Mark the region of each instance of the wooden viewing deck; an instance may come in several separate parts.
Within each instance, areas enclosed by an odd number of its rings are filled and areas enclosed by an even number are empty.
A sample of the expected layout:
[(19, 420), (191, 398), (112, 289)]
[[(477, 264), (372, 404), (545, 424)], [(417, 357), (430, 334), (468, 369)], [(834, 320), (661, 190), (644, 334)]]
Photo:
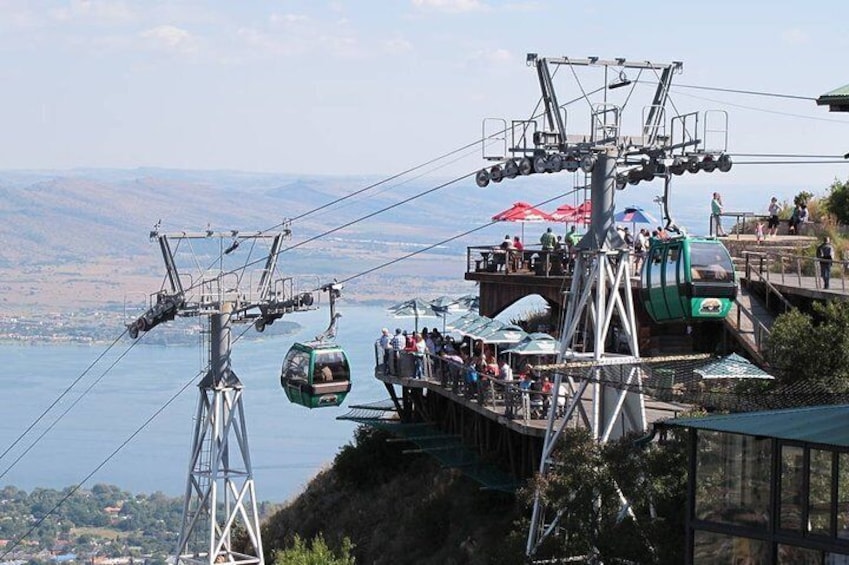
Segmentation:
[[(529, 477), (537, 470), (547, 424), (546, 395), (537, 390), (521, 391), (517, 381), (507, 382), (496, 379), (484, 379), (479, 387), (470, 388), (463, 381), (464, 372), (460, 366), (428, 354), (426, 365), (426, 379), (415, 379), (413, 354), (402, 352), (398, 362), (393, 364), (389, 373), (384, 375), (384, 365), (378, 361), (375, 368), (375, 377), (384, 383), (396, 408), (399, 422), (414, 424), (424, 422), (433, 424), (443, 435), (461, 437), (466, 445), (472, 446), (489, 460), (508, 470), (517, 480)], [(650, 423), (671, 418), (690, 408), (684, 404), (645, 396), (646, 419)], [(587, 392), (581, 399), (584, 413), (591, 414), (593, 401)], [(555, 419), (562, 423), (562, 414), (557, 410)], [(570, 400), (566, 395), (561, 407)], [(580, 418), (572, 418), (577, 427)]]

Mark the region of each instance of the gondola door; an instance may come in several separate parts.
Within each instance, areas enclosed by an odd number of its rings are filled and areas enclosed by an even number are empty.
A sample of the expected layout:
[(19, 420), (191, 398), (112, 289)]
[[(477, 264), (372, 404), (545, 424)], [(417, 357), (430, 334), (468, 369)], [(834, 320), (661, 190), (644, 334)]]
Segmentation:
[(662, 281), (664, 268), (664, 246), (659, 244), (651, 247), (647, 258), (643, 267), (641, 296), (643, 302), (651, 317), (656, 321), (661, 321), (668, 318), (668, 311), (666, 304)]
[(667, 311), (667, 319), (685, 318), (688, 314), (684, 309), (681, 298), (683, 286), (687, 282), (679, 279), (679, 274), (681, 270), (678, 265), (683, 261), (682, 252), (682, 245), (679, 241), (665, 246), (665, 253), (663, 259), (663, 294)]

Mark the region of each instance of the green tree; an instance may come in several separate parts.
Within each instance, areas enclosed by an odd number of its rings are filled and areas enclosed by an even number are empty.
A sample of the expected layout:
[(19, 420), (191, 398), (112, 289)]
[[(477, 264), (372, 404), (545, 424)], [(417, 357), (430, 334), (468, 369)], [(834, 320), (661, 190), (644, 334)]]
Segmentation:
[(814, 303), (812, 316), (796, 310), (780, 315), (775, 321), (766, 348), (766, 359), (782, 385), (807, 384), (809, 392), (837, 393), (849, 391), (849, 302), (830, 301), (825, 303)]
[(808, 202), (813, 198), (813, 194), (810, 192), (802, 190), (794, 198), (794, 205), (803, 205), (807, 206)]
[[(626, 559), (633, 564), (683, 563), (686, 498), (686, 440), (676, 437), (662, 445), (652, 444), (645, 446), (631, 437), (600, 447), (584, 429), (565, 430), (553, 458), (561, 465), (544, 480), (537, 479), (543, 502), (552, 511), (559, 510), (561, 535), (548, 538), (537, 554), (540, 559), (595, 555), (604, 562), (619, 562)], [(621, 494), (629, 503), (630, 513), (623, 515)], [(532, 488), (523, 493), (530, 500)]]
[(348, 538), (344, 538), (342, 545), (338, 554), (329, 548), (322, 535), (320, 533), (310, 545), (296, 534), (291, 548), (275, 552), (274, 557), (274, 565), (355, 565), (355, 559), (351, 556), (352, 544)]
[(829, 188), (829, 192), (825, 200), (826, 205), (828, 212), (835, 216), (839, 223), (849, 226), (849, 180), (841, 182), (836, 178)]

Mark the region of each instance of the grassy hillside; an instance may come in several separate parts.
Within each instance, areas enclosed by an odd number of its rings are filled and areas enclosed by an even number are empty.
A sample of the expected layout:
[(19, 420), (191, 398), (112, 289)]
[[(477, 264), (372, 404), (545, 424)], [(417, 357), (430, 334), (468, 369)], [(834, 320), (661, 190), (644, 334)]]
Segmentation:
[(356, 434), (355, 443), (342, 449), (331, 468), (321, 473), (293, 503), (270, 518), (262, 528), (268, 563), (277, 549), (291, 546), (294, 536), (309, 540), (321, 533), (331, 547), (340, 548), (346, 536), (353, 542), (353, 554), (357, 563), (381, 565), (425, 564), (513, 564), (522, 562), (523, 539), (521, 530), (514, 527), (523, 512), (513, 496), (484, 490), (457, 471), (441, 469), (432, 459), (425, 456), (402, 453), (411, 446), (386, 441), (387, 434), (360, 427)]

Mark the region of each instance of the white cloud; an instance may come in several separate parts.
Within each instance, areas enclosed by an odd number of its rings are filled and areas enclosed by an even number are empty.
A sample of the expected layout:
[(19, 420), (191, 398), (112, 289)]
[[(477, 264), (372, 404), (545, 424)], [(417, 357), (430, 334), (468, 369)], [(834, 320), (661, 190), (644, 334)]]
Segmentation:
[(415, 8), (422, 10), (428, 10), (449, 13), (460, 13), (482, 11), (487, 9), (487, 5), (479, 0), (412, 0), (412, 3)]
[(123, 2), (84, 0), (73, 0), (65, 7), (56, 9), (50, 12), (50, 16), (54, 19), (62, 22), (79, 21), (105, 24), (126, 23), (137, 20), (136, 12)]
[(514, 59), (513, 55), (508, 50), (501, 48), (486, 50), (480, 50), (473, 52), (469, 58), (474, 63), (494, 64), (495, 65), (510, 64)]
[(412, 51), (413, 47), (412, 43), (405, 39), (400, 37), (396, 37), (384, 41), (383, 46), (385, 51), (391, 53), (404, 53)]
[(197, 52), (198, 48), (198, 41), (194, 36), (184, 29), (171, 25), (160, 25), (142, 32), (140, 35), (151, 47), (156, 49), (189, 54)]
[(293, 14), (289, 13), (285, 14), (279, 14), (275, 13), (271, 15), (269, 19), (272, 25), (279, 25), (294, 24), (308, 21), (309, 17), (302, 14)]
[(792, 45), (799, 45), (803, 44), (808, 43), (809, 37), (804, 31), (798, 28), (792, 28), (785, 30), (782, 34), (782, 40), (786, 43)]

